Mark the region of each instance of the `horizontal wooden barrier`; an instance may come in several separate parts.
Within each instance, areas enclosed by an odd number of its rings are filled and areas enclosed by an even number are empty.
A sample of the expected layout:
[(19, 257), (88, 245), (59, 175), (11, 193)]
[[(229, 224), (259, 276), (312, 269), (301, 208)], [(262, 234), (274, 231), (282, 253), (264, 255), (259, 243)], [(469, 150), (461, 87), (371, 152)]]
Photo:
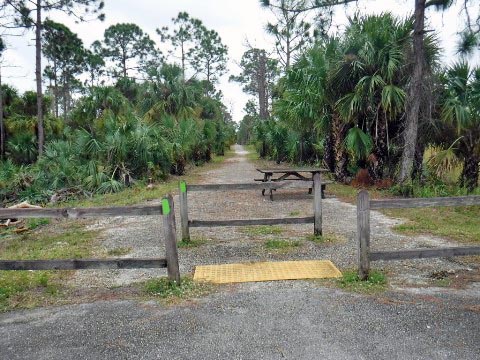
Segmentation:
[(188, 192), (197, 191), (217, 191), (240, 190), (252, 190), (275, 189), (289, 189), (293, 188), (308, 189), (313, 187), (313, 181), (298, 181), (287, 180), (279, 182), (272, 182), (250, 183), (226, 184), (203, 184), (197, 185), (193, 184), (188, 186)]
[(296, 218), (276, 218), (254, 219), (244, 219), (222, 220), (189, 220), (189, 227), (206, 227), (229, 226), (268, 225), (275, 225), (298, 224), (303, 224), (314, 223), (314, 217), (300, 217)]
[(127, 216), (137, 216), (158, 215), (162, 215), (162, 206), (157, 205), (155, 206), (135, 206), (113, 207), (78, 208), (19, 208), (15, 209), (9, 208), (4, 208), (0, 209), (0, 219), (33, 218), (69, 218), (73, 219), (89, 217)]
[(180, 284), (180, 276), (176, 238), (175, 218), (173, 198), (170, 194), (162, 199), (161, 205), (147, 206), (102, 207), (88, 208), (6, 208), (0, 209), (0, 219), (35, 218), (69, 218), (74, 219), (88, 217), (138, 216), (157, 215), (162, 215), (164, 231), (165, 253), (166, 258), (127, 258), (105, 259), (65, 259), (43, 260), (0, 260), (0, 270), (67, 270), (90, 269), (126, 269), (149, 268), (167, 268), (167, 273), (170, 281)]
[(458, 197), (448, 197), (426, 198), (418, 198), (396, 199), (374, 200), (370, 200), (370, 209), (395, 208), (411, 208), (424, 207), (447, 206), (463, 206), (480, 205), (480, 196), (460, 196)]
[[(312, 181), (299, 181), (288, 180), (276, 181), (269, 181), (258, 183), (218, 184), (189, 185), (184, 181), (179, 182), (179, 196), (182, 234), (182, 238), (185, 242), (190, 240), (190, 227), (244, 226), (267, 225), (309, 224), (314, 223), (314, 235), (322, 235), (322, 188), (331, 181), (322, 181), (320, 173), (315, 173)], [(220, 191), (243, 190), (255, 190), (282, 189), (291, 188), (310, 189), (314, 190), (313, 202), (314, 216), (306, 217), (278, 218), (248, 219), (206, 220), (188, 220), (188, 192), (195, 191)]]
[(370, 200), (369, 193), (365, 190), (358, 192), (357, 201), (357, 229), (358, 257), (358, 271), (360, 280), (366, 280), (369, 274), (371, 261), (383, 260), (385, 261), (396, 260), (462, 256), (475, 255), (480, 255), (480, 246), (447, 248), (433, 249), (429, 248), (421, 249), (412, 249), (393, 251), (370, 252), (370, 210), (374, 209), (395, 208), (410, 208), (444, 206), (465, 206), (480, 205), (480, 196), (470, 196), (427, 198), (393, 199), (375, 200)]
[(66, 270), (89, 269), (125, 269), (148, 268), (167, 268), (167, 259), (137, 258), (118, 258), (116, 259), (66, 259), (44, 260), (0, 260), (0, 270)]
[(432, 249), (428, 248), (420, 249), (413, 249), (393, 251), (370, 252), (369, 257), (369, 261), (387, 260), (418, 259), (427, 258), (446, 257), (463, 256), (476, 255), (480, 255), (480, 246), (475, 246), (473, 247), (458, 247), (448, 248)]

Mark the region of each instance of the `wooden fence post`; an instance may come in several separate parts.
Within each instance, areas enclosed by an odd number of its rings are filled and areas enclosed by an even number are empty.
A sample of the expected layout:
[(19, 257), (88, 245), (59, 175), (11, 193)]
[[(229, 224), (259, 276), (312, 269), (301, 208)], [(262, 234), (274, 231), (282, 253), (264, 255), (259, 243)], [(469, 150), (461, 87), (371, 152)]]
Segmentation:
[(189, 225), (188, 218), (188, 212), (187, 189), (187, 185), (185, 181), (179, 181), (179, 193), (180, 209), (180, 213), (182, 233), (182, 240), (187, 242), (190, 241)]
[(165, 245), (167, 265), (167, 270), (168, 276), (170, 281), (180, 284), (180, 277), (177, 245), (174, 206), (173, 198), (170, 194), (162, 199), (162, 203), (163, 223), (165, 239)]
[(315, 173), (313, 177), (314, 197), (314, 236), (322, 236), (322, 192), (321, 177), (320, 173)]
[(370, 265), (369, 254), (370, 248), (370, 201), (368, 192), (365, 189), (359, 192), (357, 199), (357, 232), (358, 254), (358, 272), (360, 280), (367, 280), (369, 275)]

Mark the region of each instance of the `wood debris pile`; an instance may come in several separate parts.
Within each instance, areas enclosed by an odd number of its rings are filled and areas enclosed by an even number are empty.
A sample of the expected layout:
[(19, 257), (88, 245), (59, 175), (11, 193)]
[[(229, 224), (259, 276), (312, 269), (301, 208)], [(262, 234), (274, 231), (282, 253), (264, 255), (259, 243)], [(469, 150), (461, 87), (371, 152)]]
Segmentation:
[[(24, 220), (16, 219), (0, 219), (0, 228), (4, 228), (12, 226), (16, 226), (17, 228), (13, 231), (18, 233), (21, 232), (28, 230), (29, 229), (23, 226), (22, 227), (23, 221)], [(10, 206), (9, 209), (38, 208), (43, 208), (40, 206), (32, 205), (25, 201), (24, 202)]]

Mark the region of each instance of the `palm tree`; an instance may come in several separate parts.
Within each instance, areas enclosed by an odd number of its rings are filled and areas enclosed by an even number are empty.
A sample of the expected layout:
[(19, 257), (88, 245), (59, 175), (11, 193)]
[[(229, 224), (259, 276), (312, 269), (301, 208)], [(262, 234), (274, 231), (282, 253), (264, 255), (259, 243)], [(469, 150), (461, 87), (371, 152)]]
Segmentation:
[(342, 77), (341, 83), (354, 87), (337, 101), (337, 107), (344, 121), (359, 129), (351, 130), (348, 138), (350, 149), (369, 149), (366, 145), (373, 141), (372, 154), (359, 154), (362, 159), (369, 156), (369, 165), (370, 175), (376, 180), (384, 177), (390, 153), (389, 146), (389, 123), (397, 121), (405, 106), (407, 75), (407, 61), (412, 25), (411, 20), (401, 21), (388, 14), (384, 14), (352, 19), (350, 25), (345, 34), (346, 38), (344, 42), (345, 55), (343, 60), (340, 64), (335, 79), (336, 84)]
[(451, 131), (456, 133), (459, 138), (457, 150), (457, 155), (463, 159), (463, 169), (460, 181), (461, 185), (471, 191), (478, 186), (480, 155), (480, 66), (472, 69), (467, 62), (461, 62), (455, 64), (448, 68), (444, 76), (444, 93), (443, 104), (441, 108), (441, 117), (443, 121), (452, 127)]

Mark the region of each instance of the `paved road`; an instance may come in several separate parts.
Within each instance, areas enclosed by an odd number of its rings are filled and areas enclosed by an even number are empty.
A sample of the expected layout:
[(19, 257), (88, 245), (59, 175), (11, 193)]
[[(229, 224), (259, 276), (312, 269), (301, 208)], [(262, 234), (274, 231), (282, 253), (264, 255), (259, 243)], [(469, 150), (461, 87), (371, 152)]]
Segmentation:
[(311, 282), (296, 281), (246, 284), (234, 287), (189, 304), (170, 308), (151, 303), (124, 301), (112, 301), (12, 313), (0, 315), (0, 358), (6, 359), (269, 359), (477, 359), (480, 354), (480, 316), (478, 306), (442, 296), (420, 296), (395, 293), (375, 297), (361, 296), (319, 286)]

